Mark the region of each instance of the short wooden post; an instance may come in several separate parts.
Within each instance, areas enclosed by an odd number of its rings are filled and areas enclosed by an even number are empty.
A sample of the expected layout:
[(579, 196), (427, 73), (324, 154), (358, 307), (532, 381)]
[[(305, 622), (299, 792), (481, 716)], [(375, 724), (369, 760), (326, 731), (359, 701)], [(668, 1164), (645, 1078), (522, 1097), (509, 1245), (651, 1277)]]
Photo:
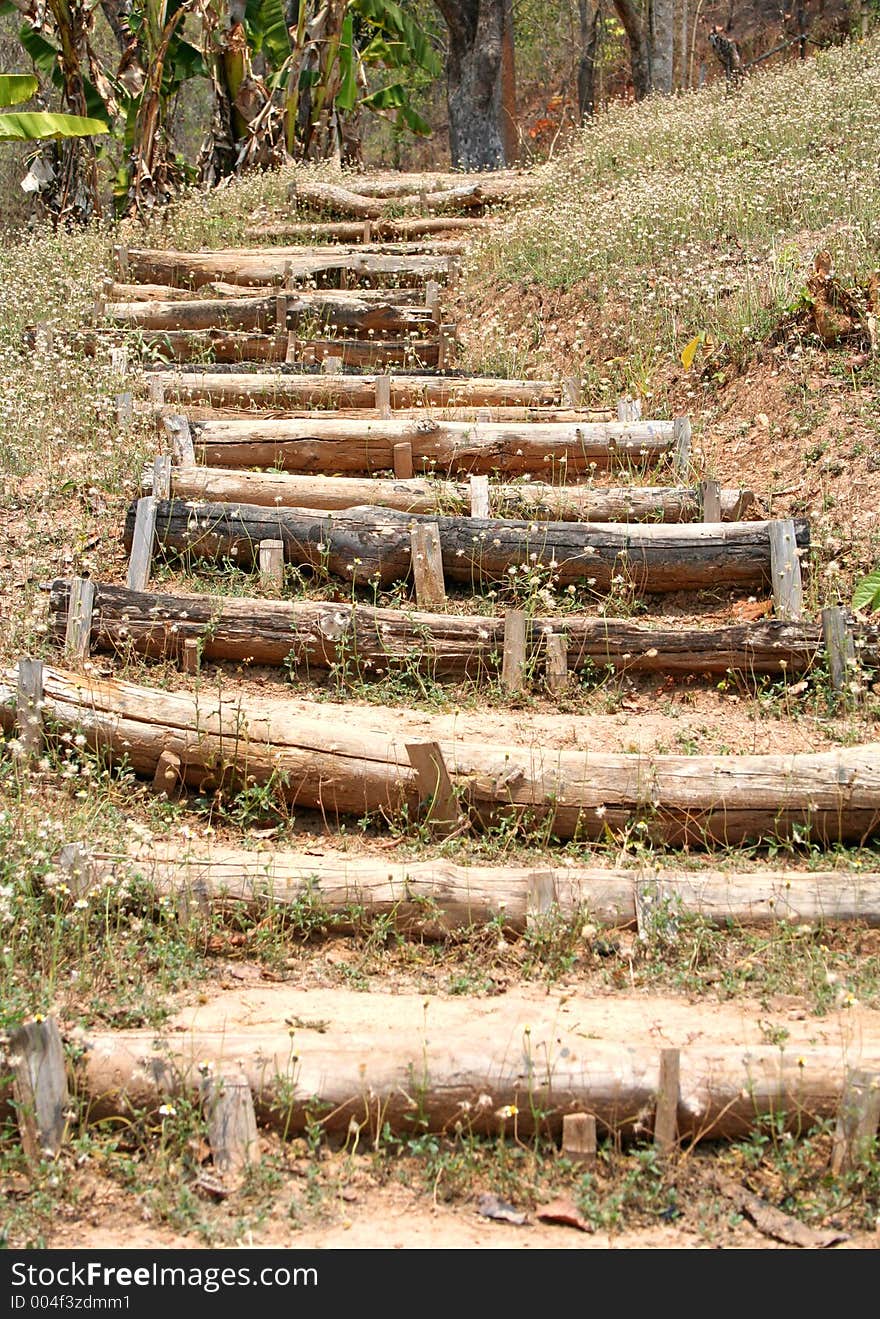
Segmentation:
[(455, 337), (456, 326), (451, 323), (442, 323), (439, 328), (438, 371), (442, 372), (449, 369), (454, 359)]
[(170, 499), (172, 486), (172, 463), (171, 456), (167, 454), (156, 455), (153, 463), (152, 494), (158, 499)]
[(702, 521), (708, 523), (717, 523), (722, 521), (721, 508), (720, 484), (717, 480), (707, 479), (700, 482), (699, 493)]
[(162, 751), (158, 759), (151, 788), (155, 794), (170, 797), (182, 779), (182, 764), (180, 758), (174, 753), (167, 749)]
[(566, 637), (560, 633), (550, 633), (545, 636), (546, 658), (546, 667), (545, 671), (547, 688), (551, 693), (558, 694), (562, 692), (567, 688), (569, 680), (568, 663), (568, 646)]
[(41, 660), (21, 657), (18, 662), (16, 708), (16, 733), (25, 757), (38, 757), (43, 745), (43, 665)]
[(595, 1166), (597, 1155), (597, 1138), (596, 1119), (593, 1114), (575, 1113), (563, 1115), (562, 1142), (562, 1155), (573, 1163), (589, 1167)]
[(413, 460), (412, 445), (410, 441), (403, 441), (393, 445), (392, 451), (393, 459), (393, 469), (395, 478), (403, 480), (413, 478)]
[(688, 473), (690, 466), (690, 457), (692, 430), (689, 418), (685, 417), (674, 418), (673, 427), (673, 439), (674, 443), (673, 464), (675, 470), (681, 477)]
[(582, 389), (580, 379), (576, 377), (568, 377), (563, 380), (563, 390), (566, 402), (574, 409), (580, 408), (582, 401)]
[(248, 1079), (243, 1075), (218, 1075), (208, 1074), (203, 1077), (200, 1087), (214, 1166), (221, 1177), (237, 1178), (248, 1168), (259, 1162), (259, 1142), (252, 1094)]
[(181, 652), (181, 667), (183, 671), (190, 674), (198, 673), (200, 666), (199, 641), (191, 637), (184, 640)]
[(426, 284), (425, 303), (426, 307), (431, 311), (433, 320), (435, 324), (440, 324), (440, 285), (437, 281), (429, 280)]
[(164, 383), (161, 379), (150, 378), (148, 382), (148, 387), (150, 400), (154, 407), (159, 408), (164, 407)]
[(287, 336), (287, 344), (284, 357), (285, 364), (289, 365), (297, 362), (297, 348), (296, 335), (294, 331), (290, 331)]
[(435, 522), (416, 524), (411, 531), (411, 547), (413, 576), (417, 603), (420, 608), (431, 609), (445, 608), (446, 598), (439, 525)]
[(391, 381), (389, 376), (385, 374), (380, 374), (375, 377), (375, 406), (380, 418), (388, 419), (392, 416), (391, 400)]
[(527, 926), (530, 930), (551, 918), (558, 909), (558, 897), (555, 877), (552, 871), (534, 871), (528, 875), (527, 912)]
[(120, 429), (127, 429), (132, 423), (134, 414), (133, 403), (133, 397), (131, 391), (124, 391), (116, 396), (116, 409), (117, 423)]
[(526, 616), (523, 610), (509, 610), (505, 616), (501, 683), (503, 688), (510, 693), (517, 693), (524, 689), (526, 677)]
[(769, 526), (771, 579), (775, 613), (782, 620), (796, 622), (801, 620), (803, 613), (803, 593), (800, 560), (797, 543), (795, 526), (792, 519), (770, 521)]
[(179, 465), (186, 467), (195, 466), (195, 452), (191, 429), (188, 418), (179, 414), (164, 417), (164, 426), (171, 443), (174, 455)]
[(96, 592), (94, 582), (86, 578), (74, 577), (70, 584), (64, 648), (65, 654), (72, 659), (81, 660), (89, 656), (94, 601)]
[(461, 814), (458, 803), (440, 746), (437, 742), (405, 743), (408, 757), (415, 773), (422, 801), (427, 803), (427, 822), (440, 832), (447, 833), (458, 827), (461, 822)]
[(114, 251), (116, 277), (119, 282), (128, 282), (129, 268), (129, 254), (127, 245), (116, 245)]
[(64, 844), (58, 852), (57, 864), (64, 877), (64, 881), (75, 900), (84, 897), (92, 887), (93, 877), (93, 860), (90, 852), (81, 842)]
[(34, 345), (36, 350), (44, 354), (48, 354), (52, 352), (54, 338), (52, 326), (47, 322), (38, 322), (35, 327), (35, 336)]
[(344, 363), (343, 357), (338, 355), (328, 354), (322, 359), (321, 368), (323, 374), (341, 374), (343, 369)]
[(489, 488), (489, 477), (485, 475), (478, 475), (472, 474), (469, 479), (470, 487), (470, 516), (476, 518), (488, 519), (490, 515)]
[(283, 588), (284, 580), (284, 546), (283, 541), (275, 539), (267, 539), (260, 542), (259, 547), (259, 567), (261, 588), (270, 591), (279, 591)]
[(123, 380), (126, 377), (128, 369), (128, 351), (127, 346), (124, 345), (110, 348), (110, 355), (111, 367), (115, 373), (119, 375)]
[(137, 502), (135, 522), (130, 559), (128, 567), (127, 586), (129, 590), (144, 591), (149, 581), (155, 536), (158, 502), (155, 495), (141, 497)]
[(9, 1047), (16, 1114), (23, 1150), (29, 1159), (36, 1161), (44, 1157), (54, 1157), (59, 1153), (65, 1136), (69, 1101), (64, 1051), (56, 1020), (38, 1017), (23, 1024), (11, 1033)]
[(855, 659), (855, 647), (852, 633), (848, 625), (846, 612), (841, 606), (830, 606), (821, 611), (822, 630), (832, 688), (836, 692), (842, 692), (846, 689), (848, 673), (852, 673)]
[(288, 299), (286, 293), (277, 293), (274, 299), (275, 331), (277, 336), (281, 338), (286, 338), (288, 330), (287, 322), (288, 306)]
[(642, 413), (642, 402), (640, 398), (635, 398), (628, 396), (619, 399), (617, 403), (617, 416), (619, 421), (624, 422), (635, 422), (641, 419)]
[(362, 242), (365, 244), (370, 244), (372, 240), (372, 223), (370, 219), (365, 219), (363, 226)]
[(832, 1145), (831, 1168), (833, 1175), (838, 1176), (868, 1161), (880, 1119), (880, 1072), (858, 1069), (848, 1071), (842, 1096)]
[(676, 1147), (678, 1134), (677, 1114), (680, 1092), (680, 1057), (679, 1050), (675, 1048), (667, 1048), (660, 1051), (660, 1064), (654, 1126), (654, 1145), (660, 1157), (667, 1157), (673, 1153)]

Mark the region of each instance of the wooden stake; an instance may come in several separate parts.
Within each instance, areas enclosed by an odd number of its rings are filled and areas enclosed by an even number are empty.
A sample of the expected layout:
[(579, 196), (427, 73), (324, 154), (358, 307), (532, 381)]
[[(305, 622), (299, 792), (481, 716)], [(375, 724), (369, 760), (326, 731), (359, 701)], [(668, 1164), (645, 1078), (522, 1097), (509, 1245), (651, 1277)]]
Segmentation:
[(164, 383), (161, 379), (151, 378), (148, 382), (150, 400), (154, 407), (159, 408), (164, 407)]
[(408, 480), (413, 478), (413, 462), (412, 445), (410, 441), (404, 441), (393, 445), (392, 452), (394, 478)]
[(124, 345), (110, 348), (110, 354), (111, 368), (123, 379), (126, 377), (128, 369), (128, 348)]
[(531, 872), (528, 877), (528, 888), (526, 926), (529, 931), (559, 912), (559, 905), (556, 881), (552, 870)]
[(129, 590), (144, 591), (149, 580), (155, 535), (158, 501), (155, 495), (141, 497), (137, 502), (136, 514), (131, 553), (128, 567), (127, 586)]
[(439, 328), (438, 373), (448, 370), (452, 363), (454, 355), (455, 339), (455, 325), (450, 323), (442, 323)]
[(321, 369), (324, 374), (339, 374), (343, 371), (344, 361), (343, 356), (332, 355), (326, 355), (321, 362)]
[(37, 1018), (23, 1024), (11, 1034), (9, 1042), (14, 1097), (22, 1146), (27, 1157), (35, 1162), (45, 1157), (55, 1157), (60, 1151), (65, 1136), (69, 1101), (64, 1050), (55, 1018)]
[(75, 577), (71, 580), (64, 648), (65, 654), (72, 659), (79, 660), (86, 658), (89, 654), (92, 625), (92, 616), (96, 590), (94, 582), (87, 578)]
[(674, 447), (673, 465), (676, 471), (683, 476), (688, 472), (690, 465), (690, 454), (692, 431), (690, 420), (686, 417), (675, 418), (673, 425)]
[(484, 475), (471, 474), (469, 479), (470, 487), (470, 517), (486, 519), (490, 518), (489, 487), (489, 477)]
[(425, 304), (428, 309), (431, 310), (433, 319), (436, 325), (440, 323), (440, 285), (437, 281), (429, 280), (426, 284)]
[(447, 833), (458, 827), (461, 821), (461, 812), (439, 744), (435, 742), (420, 743), (406, 743), (406, 749), (411, 765), (415, 772), (423, 801), (428, 803), (427, 820), (436, 830)]
[(584, 1113), (564, 1114), (562, 1133), (562, 1155), (573, 1163), (591, 1167), (595, 1165), (597, 1154), (597, 1140), (596, 1119), (594, 1115)]
[(660, 1055), (660, 1066), (654, 1125), (654, 1145), (661, 1157), (667, 1157), (673, 1153), (677, 1144), (678, 1129), (677, 1114), (680, 1092), (680, 1059), (679, 1050), (674, 1048), (662, 1049)]
[(370, 244), (372, 240), (372, 222), (368, 219), (364, 221), (363, 228), (362, 240), (364, 244)]
[(179, 414), (164, 417), (164, 427), (171, 442), (173, 453), (180, 466), (190, 467), (195, 465), (195, 453), (191, 430), (187, 417)]
[(291, 364), (296, 362), (297, 358), (296, 336), (294, 331), (289, 331), (287, 338), (287, 346), (285, 354), (285, 364)]
[(208, 1074), (202, 1078), (201, 1093), (206, 1118), (208, 1138), (216, 1170), (223, 1178), (237, 1178), (249, 1167), (259, 1162), (259, 1142), (252, 1093), (246, 1075), (218, 1075)]
[(794, 523), (791, 519), (770, 521), (768, 525), (771, 555), (771, 575), (775, 614), (781, 620), (795, 622), (800, 621), (803, 615), (803, 594), (801, 570)]
[(411, 529), (412, 568), (417, 604), (422, 609), (445, 609), (446, 597), (439, 529), (437, 522), (423, 522)]
[(65, 882), (72, 896), (77, 899), (85, 896), (91, 888), (95, 877), (95, 867), (91, 853), (81, 842), (64, 844), (59, 852), (57, 863), (65, 878)]
[(163, 750), (159, 756), (156, 767), (152, 784), (152, 789), (155, 794), (170, 797), (178, 784), (182, 779), (182, 767), (180, 758), (174, 753), (168, 750)]
[(854, 1069), (848, 1072), (838, 1114), (837, 1124), (832, 1145), (831, 1168), (833, 1175), (839, 1176), (869, 1160), (880, 1119), (880, 1072)]
[(582, 398), (582, 389), (580, 380), (576, 377), (568, 377), (563, 382), (563, 389), (565, 398), (572, 408), (576, 409), (581, 406)]
[(116, 245), (114, 249), (116, 276), (119, 282), (123, 283), (128, 282), (129, 268), (129, 257), (127, 245)]
[(181, 654), (181, 666), (183, 671), (187, 673), (194, 674), (199, 671), (200, 664), (199, 641), (194, 638), (189, 638), (184, 640)]
[(275, 326), (276, 334), (282, 338), (286, 338), (288, 330), (287, 323), (288, 301), (287, 295), (283, 293), (275, 294), (274, 304), (275, 310)]
[(523, 690), (526, 679), (525, 669), (526, 661), (526, 616), (523, 610), (510, 610), (505, 614), (502, 672), (501, 682), (504, 689), (511, 693), (517, 693)]
[(158, 499), (170, 499), (172, 482), (172, 463), (171, 456), (167, 454), (161, 454), (156, 456), (153, 463), (152, 488), (152, 494)]
[(261, 589), (269, 591), (279, 591), (283, 588), (284, 580), (284, 546), (283, 541), (275, 539), (267, 539), (260, 542), (259, 547), (259, 566)]
[(43, 664), (40, 660), (23, 657), (18, 662), (16, 714), (16, 734), (26, 757), (36, 757), (41, 753), (43, 742), (43, 718), (42, 714), (43, 692)]
[(134, 414), (133, 405), (133, 397), (131, 391), (124, 391), (116, 396), (116, 405), (117, 423), (120, 429), (127, 429), (132, 423)]
[(853, 671), (855, 656), (855, 647), (852, 633), (849, 628), (845, 610), (839, 606), (832, 606), (821, 610), (821, 619), (823, 635), (832, 687), (835, 692), (842, 692), (846, 688), (848, 674)]
[(640, 398), (633, 398), (628, 396), (619, 399), (617, 403), (617, 416), (619, 421), (624, 422), (634, 422), (640, 420), (642, 415), (642, 402)]
[(715, 523), (722, 521), (721, 498), (721, 492), (720, 483), (716, 480), (709, 479), (701, 482), (699, 487), (702, 521)]
[(392, 417), (391, 400), (391, 381), (388, 375), (380, 374), (375, 377), (375, 406), (380, 418), (388, 418)]
[(563, 634), (554, 633), (546, 635), (545, 639), (546, 653), (546, 682), (549, 691), (555, 694), (562, 692), (567, 688), (569, 680), (568, 667), (568, 652), (567, 639)]

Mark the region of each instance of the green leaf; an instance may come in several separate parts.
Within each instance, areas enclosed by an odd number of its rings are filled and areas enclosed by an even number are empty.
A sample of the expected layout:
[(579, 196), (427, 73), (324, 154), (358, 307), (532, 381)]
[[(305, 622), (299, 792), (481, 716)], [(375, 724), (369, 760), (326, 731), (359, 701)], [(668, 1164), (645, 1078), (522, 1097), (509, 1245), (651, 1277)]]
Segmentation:
[(39, 88), (38, 80), (31, 74), (0, 74), (0, 107), (6, 107), (25, 102), (35, 95)]
[(284, 0), (248, 0), (244, 21), (249, 40), (255, 53), (265, 53), (270, 66), (275, 70), (279, 70), (291, 54), (291, 43), (287, 25)]
[(409, 99), (407, 90), (401, 83), (396, 83), (380, 89), (364, 98), (362, 104), (370, 108), (379, 109), (400, 108), (407, 105)]
[(856, 586), (852, 600), (852, 607), (857, 610), (877, 610), (880, 606), (880, 569), (877, 569), (859, 582)]
[(0, 141), (35, 141), (47, 139), (59, 139), (106, 134), (109, 130), (107, 124), (100, 120), (63, 114), (40, 112), (20, 112), (0, 115)]
[(338, 57), (341, 74), (341, 83), (335, 99), (336, 106), (342, 111), (351, 111), (355, 106), (357, 99), (356, 59), (353, 47), (353, 15), (350, 11), (345, 17), (341, 31)]
[(407, 47), (410, 55), (410, 61), (437, 77), (442, 73), (442, 63), (427, 32), (390, 0), (352, 0), (352, 9), (376, 28), (390, 36), (399, 38)]

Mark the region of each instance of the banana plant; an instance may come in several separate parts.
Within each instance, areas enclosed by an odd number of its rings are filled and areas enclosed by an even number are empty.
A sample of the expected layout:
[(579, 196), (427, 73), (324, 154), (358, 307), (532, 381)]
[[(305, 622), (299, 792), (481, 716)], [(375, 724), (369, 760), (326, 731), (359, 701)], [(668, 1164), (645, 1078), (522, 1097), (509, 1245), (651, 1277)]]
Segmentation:
[[(20, 141), (29, 142), (101, 135), (109, 131), (106, 123), (100, 120), (87, 117), (37, 111), (19, 111), (10, 113), (0, 113), (0, 142)], [(37, 78), (28, 74), (0, 74), (0, 107), (5, 108), (28, 101), (38, 93), (39, 85)]]

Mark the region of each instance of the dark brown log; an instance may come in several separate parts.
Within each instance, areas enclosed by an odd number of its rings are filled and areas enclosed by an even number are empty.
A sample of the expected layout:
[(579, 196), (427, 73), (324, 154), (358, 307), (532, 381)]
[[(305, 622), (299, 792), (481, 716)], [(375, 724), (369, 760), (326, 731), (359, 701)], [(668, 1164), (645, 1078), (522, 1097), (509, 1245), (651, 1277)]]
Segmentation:
[[(665, 592), (722, 585), (763, 586), (770, 578), (770, 523), (686, 524), (531, 523), (517, 520), (435, 517), (367, 506), (330, 513), (305, 509), (270, 509), (256, 505), (204, 504), (181, 500), (157, 501), (156, 548), (198, 559), (229, 559), (243, 567), (252, 565), (260, 541), (273, 538), (284, 542), (286, 561), (361, 583), (377, 580), (384, 585), (409, 577), (411, 566), (410, 539), (413, 525), (437, 522), (446, 580), (478, 585), (503, 578), (512, 565), (543, 567), (558, 588), (586, 580), (599, 592), (609, 590), (615, 577), (634, 591)], [(131, 503), (126, 522), (126, 546), (132, 542), (137, 501)], [(809, 545), (809, 525), (803, 520), (795, 528), (800, 547)]]
[[(402, 667), (443, 678), (498, 676), (504, 629), (502, 617), (425, 613), (304, 600), (280, 601), (204, 595), (130, 592), (125, 587), (98, 584), (90, 641), (93, 649), (126, 653), (131, 649), (156, 658), (175, 659), (186, 640), (198, 640), (204, 660), (234, 660), (323, 671), (344, 663), (357, 680), (370, 680)], [(810, 670), (823, 650), (819, 627), (771, 620), (711, 628), (659, 628), (624, 620), (569, 615), (537, 615), (529, 621), (529, 648), (537, 672), (548, 634), (564, 636), (569, 670), (610, 666), (619, 672), (724, 674), (730, 669), (747, 679), (758, 674), (778, 673), (799, 674)], [(49, 607), (52, 635), (60, 642), (65, 633), (70, 583), (60, 580), (52, 584)], [(863, 625), (857, 635), (864, 664), (880, 667), (880, 627)]]
[(444, 255), (422, 254), (405, 255), (372, 253), (367, 251), (348, 252), (344, 248), (335, 253), (303, 255), (302, 249), (280, 248), (230, 249), (213, 251), (187, 252), (158, 249), (130, 249), (130, 271), (134, 281), (193, 288), (217, 280), (243, 285), (283, 284), (287, 281), (338, 284), (343, 272), (348, 278), (378, 284), (383, 283), (421, 285), (427, 278), (444, 279), (448, 276), (451, 257)]
[[(534, 744), (509, 746), (439, 739), (423, 714), (396, 709), (393, 726), (348, 706), (329, 721), (327, 706), (252, 698), (202, 689), (194, 695), (44, 668), (44, 709), (48, 739), (54, 740), (73, 730), (83, 733), (89, 746), (113, 764), (123, 761), (134, 773), (152, 778), (163, 752), (179, 757), (182, 782), (206, 792), (208, 783), (267, 785), (300, 810), (319, 810), (326, 822), (345, 816), (394, 818), (405, 810), (411, 821), (420, 809), (421, 795), (405, 744), (437, 740), (456, 796), (473, 824), (491, 828), (501, 820), (548, 838), (604, 838), (642, 823), (645, 840), (664, 845), (703, 847), (796, 836), (801, 841), (866, 843), (880, 831), (880, 744), (871, 743), (819, 753), (758, 755), (643, 755), (538, 747)], [(5, 729), (14, 725), (17, 673), (8, 669), (0, 680), (0, 721)]]
[[(209, 466), (260, 466), (299, 472), (349, 473), (393, 470), (393, 446), (404, 441), (411, 442), (415, 469), (443, 475), (477, 472), (530, 473), (562, 485), (573, 476), (611, 467), (643, 467), (670, 454), (674, 441), (674, 422), (506, 423), (379, 420), (375, 421), (341, 420), (332, 415), (321, 421), (218, 421), (193, 424), (198, 459)], [(397, 383), (392, 377), (392, 405)]]
[(276, 312), (277, 298), (237, 298), (177, 301), (111, 302), (106, 305), (104, 316), (118, 324), (148, 330), (205, 330), (220, 329), (265, 332), (305, 328), (315, 335), (319, 328), (341, 330), (363, 335), (369, 333), (386, 336), (424, 335), (434, 327), (429, 309), (421, 306), (404, 306), (386, 301), (360, 299), (353, 293), (335, 294), (329, 292), (321, 296), (280, 295), (286, 300), (286, 320), (279, 327)]
[[(375, 376), (354, 377), (343, 375), (303, 376), (275, 373), (214, 374), (206, 372), (188, 374), (158, 373), (157, 378), (164, 385), (167, 398), (185, 401), (230, 404), (237, 406), (257, 405), (282, 408), (326, 405), (335, 408), (373, 408), (375, 403)], [(551, 381), (524, 381), (493, 378), (441, 378), (399, 375), (392, 378), (391, 403), (394, 409), (422, 406), (511, 405), (531, 407), (559, 403), (560, 385)]]
[[(360, 505), (379, 505), (409, 512), (464, 514), (470, 509), (471, 491), (465, 484), (427, 478), (393, 479), (292, 474), (272, 471), (261, 472), (196, 466), (173, 468), (171, 491), (176, 498), (209, 502), (249, 503), (272, 507), (305, 507), (317, 509), (338, 509)], [(488, 487), (489, 510), (483, 516), (529, 517), (543, 519), (610, 522), (617, 521), (686, 522), (700, 520), (698, 492), (690, 488), (640, 487), (556, 486), (533, 482), (514, 484), (494, 484)], [(726, 490), (722, 492), (722, 516), (725, 521), (740, 521), (755, 503), (750, 490)], [(145, 475), (145, 489), (152, 479), (149, 470)], [(472, 481), (488, 481), (488, 477), (476, 477)]]

